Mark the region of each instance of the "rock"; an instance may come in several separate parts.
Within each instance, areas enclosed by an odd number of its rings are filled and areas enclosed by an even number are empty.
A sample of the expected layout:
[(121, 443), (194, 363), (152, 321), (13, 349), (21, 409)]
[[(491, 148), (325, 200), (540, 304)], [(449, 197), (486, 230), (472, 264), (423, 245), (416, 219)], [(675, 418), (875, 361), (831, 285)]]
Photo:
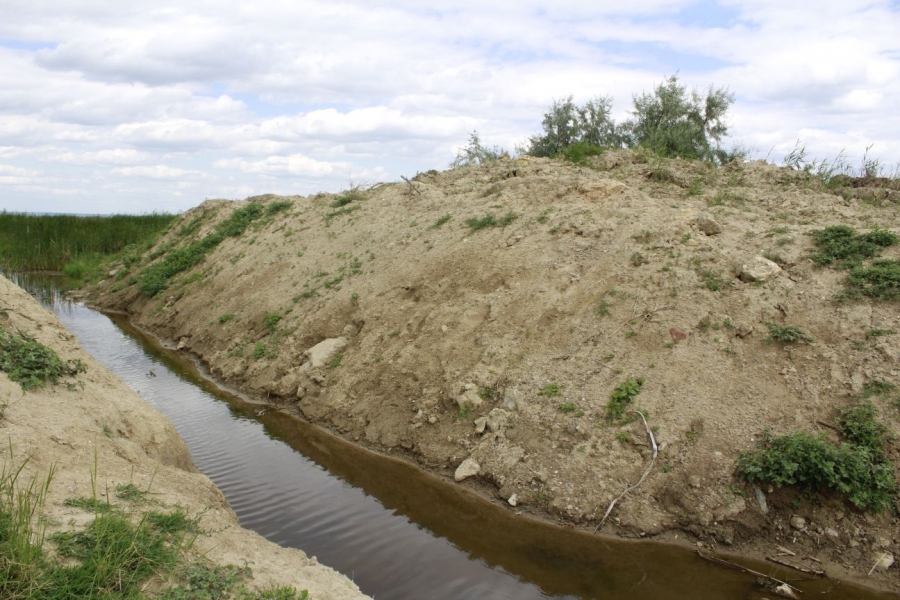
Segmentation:
[(767, 504), (765, 496), (761, 489), (757, 488), (754, 488), (754, 494), (758, 504), (763, 514), (768, 514), (769, 510)]
[(879, 557), (875, 564), (874, 568), (880, 570), (888, 570), (894, 564), (895, 560), (891, 552), (883, 552)]
[(436, 416), (430, 416), (428, 419), (428, 423), (431, 424), (436, 424), (438, 420)]
[(774, 592), (778, 595), (783, 597), (792, 598), (798, 598), (798, 597), (791, 587), (787, 584), (783, 583), (774, 588)]
[(480, 465), (474, 460), (470, 458), (467, 458), (459, 465), (454, 474), (455, 481), (459, 482), (476, 475), (480, 472)]
[(484, 432), (488, 422), (488, 417), (481, 417), (474, 420), (475, 425), (475, 431), (480, 434)]
[(790, 520), (790, 524), (792, 528), (798, 531), (804, 531), (807, 526), (807, 521), (802, 517), (796, 516), (792, 516)]
[(500, 408), (495, 408), (490, 411), (486, 423), (488, 429), (492, 432), (499, 432), (503, 426), (504, 427), (507, 422), (508, 415), (507, 411)]
[(838, 531), (832, 528), (825, 528), (824, 532), (827, 537), (831, 538), (836, 540), (840, 538), (840, 535)]
[(467, 408), (471, 410), (480, 407), (483, 401), (479, 395), (477, 385), (470, 383), (465, 383), (463, 392), (455, 398), (460, 409)]
[(178, 343), (176, 348), (180, 351), (186, 349), (188, 344), (189, 338), (185, 336), (180, 339)]
[(689, 485), (694, 488), (698, 490), (701, 486), (701, 480), (699, 476), (695, 475), (691, 475), (688, 479)]
[(682, 331), (674, 327), (669, 329), (670, 336), (672, 337), (673, 342), (677, 344), (677, 343), (686, 339), (687, 335)]
[(756, 256), (747, 264), (742, 265), (740, 276), (741, 280), (747, 282), (763, 282), (775, 276), (782, 271), (776, 263), (761, 256)]
[(706, 213), (698, 213), (695, 218), (695, 223), (700, 231), (702, 231), (705, 235), (710, 236), (718, 234), (722, 232), (722, 228), (720, 224), (714, 220), (712, 216)]
[(509, 506), (516, 507), (518, 502), (517, 495), (518, 494), (512, 494), (508, 499)]
[(744, 338), (752, 334), (754, 330), (753, 326), (748, 324), (738, 324), (735, 328), (735, 336), (743, 339)]
[(348, 344), (347, 338), (341, 337), (324, 340), (304, 352), (304, 356), (306, 357), (310, 367), (314, 368), (323, 367), (330, 363), (335, 357), (335, 356), (346, 348)]

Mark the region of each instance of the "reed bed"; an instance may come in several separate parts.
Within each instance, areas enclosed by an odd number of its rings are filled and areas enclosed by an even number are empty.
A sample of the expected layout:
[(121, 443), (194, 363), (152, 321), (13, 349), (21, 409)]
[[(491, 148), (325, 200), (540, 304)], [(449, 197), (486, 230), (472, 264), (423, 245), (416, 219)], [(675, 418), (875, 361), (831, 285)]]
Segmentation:
[(162, 213), (143, 215), (83, 216), (65, 215), (33, 215), (25, 213), (13, 213), (0, 211), (0, 268), (9, 271), (63, 271), (67, 265), (77, 271), (79, 263), (93, 265), (107, 257), (117, 254), (130, 245), (142, 245), (151, 241), (168, 227), (178, 216)]

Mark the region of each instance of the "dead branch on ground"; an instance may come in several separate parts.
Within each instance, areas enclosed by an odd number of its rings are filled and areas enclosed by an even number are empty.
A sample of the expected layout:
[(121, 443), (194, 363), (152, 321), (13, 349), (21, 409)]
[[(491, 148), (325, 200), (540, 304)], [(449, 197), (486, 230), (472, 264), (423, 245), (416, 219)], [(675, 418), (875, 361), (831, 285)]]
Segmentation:
[(651, 459), (640, 478), (636, 483), (628, 487), (617, 497), (610, 503), (604, 515), (596, 527), (594, 531), (596, 533), (609, 515), (617, 503), (627, 494), (641, 485), (651, 470), (658, 455), (658, 446), (652, 431), (649, 426), (643, 413), (637, 410), (627, 411), (638, 414), (643, 422), (646, 432), (650, 440), (653, 452)]

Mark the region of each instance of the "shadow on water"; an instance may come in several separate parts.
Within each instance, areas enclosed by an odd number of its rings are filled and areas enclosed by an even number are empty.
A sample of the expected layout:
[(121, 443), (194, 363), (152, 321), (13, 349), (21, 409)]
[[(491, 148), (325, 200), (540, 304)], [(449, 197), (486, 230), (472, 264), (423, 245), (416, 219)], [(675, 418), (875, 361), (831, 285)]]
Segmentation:
[[(533, 598), (712, 599), (762, 598), (766, 596), (747, 574), (714, 566), (685, 549), (648, 542), (632, 543), (610, 540), (532, 520), (496, 506), (454, 484), (424, 473), (404, 462), (368, 452), (283, 413), (256, 414), (259, 407), (245, 403), (202, 378), (190, 361), (161, 347), (118, 315), (106, 315), (64, 300), (52, 284), (18, 276), (16, 281), (53, 310), (89, 353), (171, 419), (190, 448), (195, 464), (220, 487), (243, 525), (284, 546), (298, 547), (352, 578), (364, 592), (379, 599), (496, 599), (525, 600)], [(835, 599), (895, 598), (841, 584), (823, 596), (834, 582), (799, 582), (795, 584), (814, 596)], [(796, 574), (772, 569), (772, 565), (744, 562), (756, 570), (779, 577), (797, 579)]]

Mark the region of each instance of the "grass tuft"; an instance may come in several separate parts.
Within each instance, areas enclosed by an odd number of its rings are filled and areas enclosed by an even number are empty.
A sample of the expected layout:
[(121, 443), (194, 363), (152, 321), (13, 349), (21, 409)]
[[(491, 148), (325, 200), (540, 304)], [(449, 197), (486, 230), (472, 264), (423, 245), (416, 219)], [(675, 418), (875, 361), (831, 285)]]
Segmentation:
[(492, 212), (480, 217), (467, 218), (465, 222), (472, 232), (478, 231), (490, 227), (505, 227), (517, 219), (519, 215), (512, 211), (510, 211), (498, 219)]

